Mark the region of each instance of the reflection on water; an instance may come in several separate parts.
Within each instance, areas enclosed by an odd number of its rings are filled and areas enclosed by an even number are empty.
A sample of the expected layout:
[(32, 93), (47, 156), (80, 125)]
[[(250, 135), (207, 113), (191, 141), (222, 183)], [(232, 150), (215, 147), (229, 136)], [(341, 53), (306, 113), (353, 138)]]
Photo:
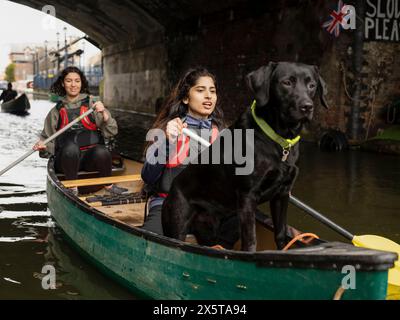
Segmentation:
[[(134, 299), (133, 295), (101, 274), (85, 261), (63, 240), (48, 211), (45, 189), (46, 181), (46, 160), (33, 155), (0, 177), (0, 299)], [(302, 144), (300, 172), (293, 194), (354, 234), (379, 234), (400, 243), (400, 202), (398, 198), (400, 193), (400, 162), (398, 157), (350, 151), (341, 153), (322, 153), (313, 145)], [(53, 104), (46, 101), (32, 101), (30, 114), (24, 117), (20, 117), (0, 112), (0, 168), (3, 168), (28, 151), (36, 140), (43, 125), (44, 118)], [(314, 232), (329, 240), (345, 240), (337, 234), (294, 207), (290, 205), (288, 217), (291, 224), (304, 231)], [(122, 129), (117, 145), (121, 149), (127, 148), (126, 153), (138, 159), (142, 154), (145, 133), (143, 129)], [(43, 290), (41, 284), (43, 278), (42, 269), (47, 264), (54, 265), (57, 279), (56, 290)]]

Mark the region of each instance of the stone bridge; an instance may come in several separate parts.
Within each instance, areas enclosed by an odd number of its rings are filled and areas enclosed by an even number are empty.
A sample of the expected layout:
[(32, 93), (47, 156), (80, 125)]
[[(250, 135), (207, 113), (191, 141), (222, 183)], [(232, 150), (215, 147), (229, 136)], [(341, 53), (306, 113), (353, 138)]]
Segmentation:
[[(238, 0), (213, 1), (205, 0), (82, 0), (78, 1), (52, 0), (12, 0), (39, 10), (45, 5), (54, 5), (57, 17), (80, 29), (96, 42), (103, 51), (105, 80), (104, 87), (104, 101), (108, 107), (138, 115), (150, 120), (138, 121), (147, 127), (153, 118), (157, 100), (164, 97), (183, 71), (191, 66), (204, 65), (216, 74), (220, 85), (219, 95), (228, 121), (234, 120), (239, 112), (250, 105), (251, 97), (243, 79), (247, 73), (270, 61), (297, 61), (318, 65), (329, 88), (328, 100), (333, 108), (327, 112), (318, 109), (312, 131), (315, 136), (326, 128), (338, 129), (355, 139), (362, 138), (367, 128), (372, 135), (381, 125), (378, 118), (371, 124), (368, 118), (371, 114), (366, 98), (371, 88), (367, 85), (379, 76), (383, 77), (388, 84), (392, 82), (397, 66), (389, 57), (398, 55), (399, 45), (356, 42), (357, 32), (343, 30), (337, 39), (321, 27), (337, 4), (337, 0), (290, 0), (272, 1)], [(398, 93), (397, 85), (393, 84), (379, 89), (376, 93), (376, 104), (382, 105)], [(364, 0), (351, 1), (357, 8), (357, 13), (363, 14)], [(359, 77), (363, 77), (364, 86), (352, 82)], [(348, 99), (347, 93), (361, 99)]]

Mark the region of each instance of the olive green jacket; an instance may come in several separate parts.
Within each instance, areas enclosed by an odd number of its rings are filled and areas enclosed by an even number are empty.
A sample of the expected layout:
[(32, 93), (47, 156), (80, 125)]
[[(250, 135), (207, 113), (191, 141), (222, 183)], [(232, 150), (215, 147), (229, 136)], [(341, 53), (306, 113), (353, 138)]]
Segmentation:
[[(95, 119), (96, 125), (105, 139), (110, 139), (118, 133), (118, 128), (116, 120), (111, 116), (110, 112), (106, 108), (105, 112), (109, 115), (109, 119), (106, 123), (103, 118), (103, 114), (95, 112), (93, 114)], [(47, 115), (45, 120), (44, 127), (41, 133), (40, 137), (41, 141), (46, 139), (55, 133), (56, 133), (60, 114), (55, 105), (50, 111)], [(80, 94), (79, 99), (72, 103), (68, 102), (64, 97), (62, 101), (66, 109), (71, 109), (80, 108), (82, 104), (82, 100), (86, 99), (89, 96), (86, 94)], [(55, 139), (47, 144), (47, 149), (40, 152), (40, 157), (47, 158), (55, 154)]]

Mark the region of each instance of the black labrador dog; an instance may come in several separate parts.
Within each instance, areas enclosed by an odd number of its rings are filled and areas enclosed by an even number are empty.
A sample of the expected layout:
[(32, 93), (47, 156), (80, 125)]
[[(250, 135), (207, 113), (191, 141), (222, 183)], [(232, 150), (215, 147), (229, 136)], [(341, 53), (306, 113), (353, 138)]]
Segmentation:
[[(298, 144), (286, 149), (267, 134), (256, 121), (250, 108), (228, 129), (232, 132), (237, 129), (254, 129), (254, 139), (234, 139), (233, 148), (240, 146), (254, 152), (253, 171), (246, 175), (237, 175), (235, 169), (241, 166), (234, 159), (231, 163), (213, 164), (191, 164), (174, 180), (169, 195), (164, 203), (162, 211), (162, 220), (164, 235), (184, 241), (188, 233), (194, 234), (201, 245), (214, 245), (218, 244), (231, 249), (236, 240), (241, 239), (241, 250), (246, 251), (256, 251), (255, 213), (258, 205), (268, 201), (274, 226), (275, 240), (278, 249), (282, 249), (286, 244), (287, 214), (289, 195), (298, 172), (296, 164), (299, 156), (299, 148)], [(319, 95), (322, 105), (327, 108), (325, 83), (320, 76), (317, 67), (298, 63), (281, 62), (271, 63), (247, 75), (248, 84), (255, 97), (256, 103), (254, 111), (257, 118), (265, 121), (277, 135), (285, 139), (294, 139), (299, 135), (303, 124), (312, 119), (314, 108), (313, 97)], [(231, 146), (221, 143), (222, 135), (209, 149), (211, 155), (218, 144), (220, 153), (225, 160), (226, 151)]]

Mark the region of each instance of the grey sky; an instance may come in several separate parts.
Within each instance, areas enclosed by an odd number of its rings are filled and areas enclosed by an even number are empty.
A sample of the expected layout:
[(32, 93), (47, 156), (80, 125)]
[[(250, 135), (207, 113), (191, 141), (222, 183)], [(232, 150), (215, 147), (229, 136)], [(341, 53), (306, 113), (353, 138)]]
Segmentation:
[[(82, 36), (84, 33), (59, 19), (55, 19), (54, 26), (49, 19), (49, 16), (42, 12), (29, 7), (5, 0), (0, 0), (0, 74), (3, 73), (9, 61), (8, 56), (10, 48), (9, 45), (13, 43), (36, 43), (43, 46), (45, 40), (52, 41), (57, 41), (56, 33), (60, 31), (60, 41), (64, 42), (64, 33), (63, 28), (67, 25), (67, 36)], [(85, 50), (85, 60), (97, 52), (99, 50), (86, 41)]]

